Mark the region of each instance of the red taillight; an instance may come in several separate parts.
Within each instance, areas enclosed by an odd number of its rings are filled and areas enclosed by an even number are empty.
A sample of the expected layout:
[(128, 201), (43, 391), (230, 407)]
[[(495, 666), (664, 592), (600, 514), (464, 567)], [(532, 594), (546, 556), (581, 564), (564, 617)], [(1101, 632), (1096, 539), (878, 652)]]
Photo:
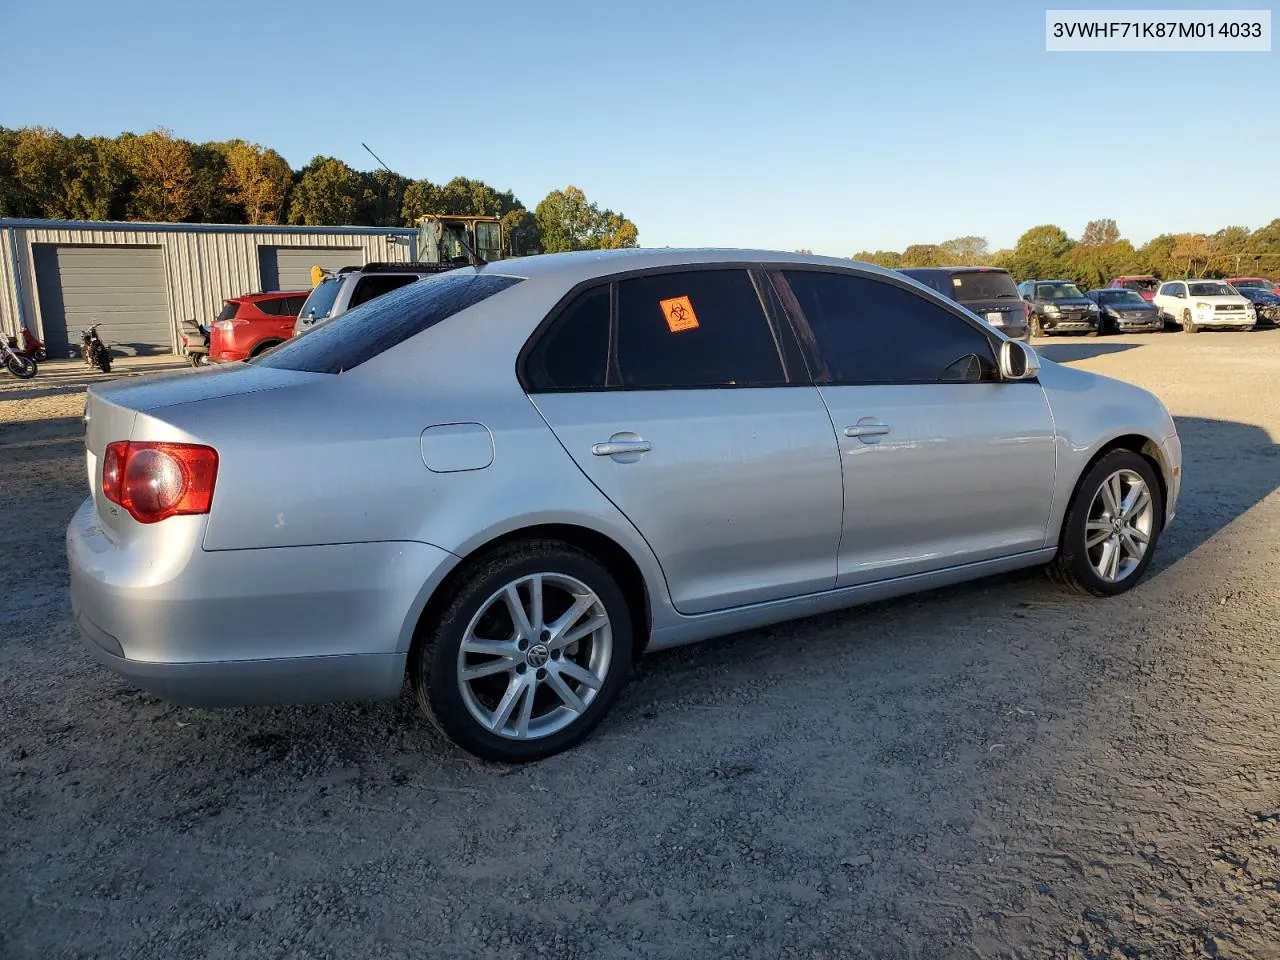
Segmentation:
[(203, 445), (157, 442), (115, 442), (108, 445), (104, 454), (102, 486), (105, 498), (125, 508), (133, 518), (143, 523), (154, 523), (174, 515), (203, 514), (209, 512), (218, 468), (218, 455), (214, 449)]

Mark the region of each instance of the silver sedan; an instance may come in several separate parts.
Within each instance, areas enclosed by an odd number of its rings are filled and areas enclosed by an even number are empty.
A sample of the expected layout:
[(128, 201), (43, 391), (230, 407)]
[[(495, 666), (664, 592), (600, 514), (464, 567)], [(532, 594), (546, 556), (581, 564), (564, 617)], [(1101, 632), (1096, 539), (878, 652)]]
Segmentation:
[(1124, 383), (1046, 362), (960, 306), (903, 275), (844, 260), (751, 251), (632, 250), (528, 257), (440, 274), (374, 300), (250, 363), (203, 373), (92, 387), (86, 402), (89, 496), (67, 530), (72, 608), (90, 652), (135, 683), (181, 703), (212, 706), (399, 696), (406, 677), (425, 713), (461, 746), (484, 758), (534, 760), (576, 744), (601, 721), (642, 652), (1024, 567), (1043, 565), (1065, 586), (1103, 598), (1130, 589), (1143, 574), (1178, 499), (1182, 453), (1172, 418), (1154, 395)]

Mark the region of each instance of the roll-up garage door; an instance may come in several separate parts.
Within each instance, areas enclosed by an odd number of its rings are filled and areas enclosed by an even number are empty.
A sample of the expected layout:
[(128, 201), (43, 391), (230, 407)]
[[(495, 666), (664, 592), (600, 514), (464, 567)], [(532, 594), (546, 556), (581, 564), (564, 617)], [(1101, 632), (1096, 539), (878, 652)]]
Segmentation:
[(173, 349), (163, 254), (160, 247), (138, 246), (94, 246), (34, 244), (33, 253), (44, 338), (51, 357), (67, 357), (73, 348), (78, 352), (81, 330), (97, 322), (101, 338), (115, 351), (140, 355), (168, 353)]
[(261, 277), (264, 291), (281, 290), (306, 290), (312, 287), (311, 270), (314, 265), (334, 271), (349, 265), (363, 265), (365, 261), (362, 247), (292, 247), (264, 246), (260, 248)]

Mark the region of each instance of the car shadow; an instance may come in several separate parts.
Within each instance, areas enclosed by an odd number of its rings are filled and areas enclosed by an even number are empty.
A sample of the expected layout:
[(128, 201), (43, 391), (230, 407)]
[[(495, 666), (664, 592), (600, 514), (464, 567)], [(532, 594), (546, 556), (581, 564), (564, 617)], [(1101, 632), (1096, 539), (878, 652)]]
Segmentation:
[(1112, 343), (1089, 340), (1082, 343), (1050, 343), (1040, 342), (1032, 345), (1039, 356), (1057, 363), (1066, 363), (1090, 359), (1096, 357), (1123, 352), (1139, 348), (1144, 345), (1139, 343)]

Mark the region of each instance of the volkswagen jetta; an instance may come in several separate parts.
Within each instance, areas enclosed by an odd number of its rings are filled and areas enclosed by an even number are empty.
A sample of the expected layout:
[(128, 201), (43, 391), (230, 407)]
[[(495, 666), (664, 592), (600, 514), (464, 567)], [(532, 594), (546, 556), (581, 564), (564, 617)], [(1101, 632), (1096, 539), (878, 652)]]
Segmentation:
[(406, 677), (423, 709), (455, 742), (483, 757), (519, 762), (576, 744), (600, 722), (642, 652), (1018, 568), (1045, 564), (1063, 585), (1104, 598), (1131, 588), (1143, 574), (1178, 500), (1181, 452), (1173, 421), (1158, 399), (1135, 386), (1046, 362), (954, 301), (898, 273), (840, 259), (746, 251), (631, 250), (532, 257), (449, 271), (384, 295), (237, 368), (91, 387), (85, 407), (89, 496), (67, 529), (72, 608), (90, 651), (137, 684), (181, 703), (209, 706), (398, 696)]

